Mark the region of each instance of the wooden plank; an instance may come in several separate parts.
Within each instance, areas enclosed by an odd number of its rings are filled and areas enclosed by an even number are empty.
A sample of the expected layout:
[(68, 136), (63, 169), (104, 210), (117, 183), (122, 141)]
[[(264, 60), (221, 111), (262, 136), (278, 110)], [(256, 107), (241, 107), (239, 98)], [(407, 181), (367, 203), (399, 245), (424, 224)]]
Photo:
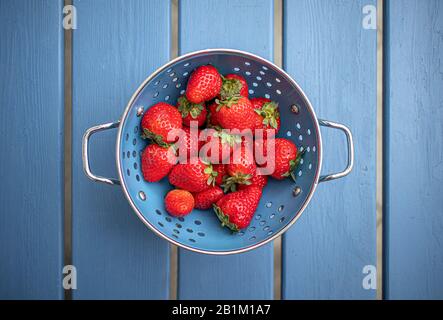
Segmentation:
[[(179, 13), (180, 19), (179, 34), (180, 44), (179, 48), (180, 54), (196, 50), (210, 48), (233, 48), (252, 52), (271, 60), (273, 56), (273, 0), (250, 0), (244, 1), (224, 0), (210, 1), (182, 0), (180, 4)], [(183, 299), (271, 299), (273, 295), (273, 248), (271, 243), (252, 252), (231, 256), (208, 256), (190, 252), (185, 250), (179, 250), (178, 298)]]
[(443, 299), (443, 199), (440, 188), (443, 181), (443, 12), (443, 2), (436, 0), (408, 0), (406, 1), (387, 1), (385, 18), (387, 24), (385, 29), (386, 63), (385, 81), (386, 85), (385, 106), (387, 124), (385, 140), (386, 150), (385, 164), (386, 168), (385, 183), (386, 218), (385, 222), (386, 248), (385, 298), (394, 299)]
[(0, 173), (3, 186), (0, 195), (0, 299), (58, 299), (62, 298), (63, 228), (63, 51), (62, 1), (46, 0), (0, 0), (0, 72), (1, 76), (0, 97), (1, 110), (0, 125), (0, 147), (2, 151)]
[[(364, 29), (362, 25), (362, 8), (367, 5), (375, 5), (375, 1), (362, 0), (350, 1), (297, 0), (284, 2), (284, 67), (299, 83), (311, 101), (319, 117), (343, 123), (349, 126), (353, 133), (355, 142), (355, 166), (353, 172), (343, 179), (319, 185), (310, 205), (302, 216), (283, 238), (283, 269), (282, 294), (284, 299), (374, 299), (376, 290), (365, 290), (362, 285), (364, 265), (376, 265), (376, 81), (376, 31)], [(322, 128), (323, 147), (323, 173), (338, 171), (344, 167), (346, 162), (346, 147), (342, 135), (334, 130)]]
[[(87, 179), (82, 171), (81, 148), (81, 139), (84, 132), (90, 126), (116, 120), (120, 117), (130, 97), (144, 79), (157, 68), (169, 60), (170, 40), (169, 36), (170, 16), (170, 1), (116, 0), (77, 0), (73, 2), (77, 9), (78, 29), (74, 31), (73, 50), (73, 260), (78, 272), (78, 288), (74, 293), (74, 299), (100, 298), (145, 299), (167, 299), (169, 289), (169, 245), (149, 231), (132, 211), (122, 192), (121, 188), (95, 183)], [(90, 147), (93, 172), (116, 178), (115, 157), (116, 130), (95, 135)]]

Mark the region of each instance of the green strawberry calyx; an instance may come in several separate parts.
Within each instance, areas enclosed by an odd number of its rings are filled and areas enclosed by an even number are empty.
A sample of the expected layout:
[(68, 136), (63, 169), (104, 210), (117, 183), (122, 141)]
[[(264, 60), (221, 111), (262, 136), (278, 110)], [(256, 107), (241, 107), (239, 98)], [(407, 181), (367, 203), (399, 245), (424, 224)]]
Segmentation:
[(289, 171), (281, 175), (284, 177), (288, 177), (290, 176), (295, 183), (296, 180), (296, 176), (295, 172), (299, 166), (302, 159), (306, 151), (306, 149), (304, 149), (304, 150), (298, 153), (295, 159), (289, 161), (290, 166)]
[(234, 96), (239, 95), (241, 90), (243, 86), (241, 82), (237, 79), (228, 79), (222, 76), (222, 80), (223, 82), (220, 94), (221, 99), (224, 100), (230, 97)]
[(144, 127), (142, 135), (140, 136), (144, 139), (148, 139), (154, 142), (160, 146), (166, 148), (170, 147), (171, 145), (164, 141), (163, 142), (163, 137), (160, 135), (156, 134), (145, 128)]
[(224, 227), (228, 227), (231, 231), (235, 232), (239, 232), (240, 230), (237, 225), (231, 222), (230, 223), (229, 216), (228, 216), (224, 214), (220, 207), (219, 207), (215, 204), (213, 204), (213, 208), (218, 218), (221, 222), (221, 226)]
[(251, 183), (252, 175), (248, 174), (237, 173), (236, 175), (224, 178), (223, 181), (222, 187), (223, 187), (225, 193), (229, 191), (234, 192), (237, 190), (237, 185), (240, 184), (247, 185), (251, 185)]
[(186, 99), (187, 98), (183, 96), (178, 98), (178, 110), (181, 114), (183, 119), (189, 115), (194, 119), (195, 119), (200, 115), (203, 110), (204, 107), (202, 103), (198, 104), (191, 103), (191, 102)]
[(277, 120), (278, 118), (279, 120), (280, 116), (278, 109), (278, 105), (276, 102), (270, 101), (272, 102), (268, 102), (264, 103), (261, 109), (255, 109), (255, 112), (263, 118), (263, 119), (262, 123), (267, 127), (271, 127), (275, 129), (279, 128), (278, 127), (278, 123)]
[(227, 132), (224, 130), (220, 130), (216, 132), (215, 132), (213, 136), (219, 138), (222, 144), (229, 144), (229, 146), (233, 147), (236, 145), (241, 143), (242, 141), (241, 137), (239, 135), (231, 134)]
[(217, 113), (222, 107), (226, 107), (229, 108), (233, 105), (237, 104), (241, 97), (241, 96), (237, 94), (232, 96), (231, 96), (224, 99), (215, 99), (215, 101), (217, 104), (218, 105), (216, 109)]
[(218, 172), (214, 170), (212, 164), (209, 162), (205, 160), (201, 160), (206, 166), (204, 170), (204, 173), (210, 176), (208, 177), (207, 181), (207, 185), (210, 185), (215, 186), (217, 175), (218, 177)]

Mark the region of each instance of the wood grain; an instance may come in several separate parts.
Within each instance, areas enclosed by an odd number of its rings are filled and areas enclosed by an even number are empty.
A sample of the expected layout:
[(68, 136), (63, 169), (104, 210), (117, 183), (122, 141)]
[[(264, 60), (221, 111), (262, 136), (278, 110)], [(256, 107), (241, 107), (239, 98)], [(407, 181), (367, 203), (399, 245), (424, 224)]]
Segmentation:
[(386, 207), (384, 228), (386, 245), (385, 252), (385, 297), (392, 299), (443, 299), (443, 199), (441, 189), (443, 178), (443, 10), (443, 2), (436, 0), (421, 1), (417, 0), (388, 1), (386, 7), (386, 16), (387, 26), (385, 30), (386, 65), (385, 82), (385, 117), (386, 121), (385, 152), (385, 195)]
[[(81, 139), (85, 130), (91, 126), (119, 119), (127, 102), (140, 83), (157, 68), (169, 60), (169, 21), (170, 1), (116, 0), (76, 0), (73, 4), (77, 7), (78, 29), (74, 31), (73, 40), (73, 224), (73, 261), (78, 271), (78, 288), (72, 296), (76, 299), (167, 299), (169, 289), (169, 251), (167, 242), (157, 237), (139, 221), (126, 200), (120, 187), (116, 187), (95, 183), (87, 179), (82, 170), (81, 151)], [(93, 172), (116, 178), (115, 156), (116, 130), (93, 136), (90, 149)]]
[[(376, 74), (376, 31), (364, 29), (362, 25), (363, 15), (362, 10), (365, 5), (375, 5), (375, 1), (350, 1), (295, 0), (284, 2), (284, 67), (301, 86), (311, 101), (318, 117), (339, 122), (349, 126), (354, 135), (355, 155), (355, 165), (352, 173), (343, 179), (320, 184), (304, 214), (283, 238), (283, 269), (282, 294), (284, 299), (374, 299), (377, 291), (363, 289), (362, 282), (365, 275), (362, 271), (365, 265), (376, 265)], [(342, 170), (346, 163), (346, 148), (343, 135), (333, 130), (322, 128), (323, 148), (323, 173)]]
[[(240, 1), (218, 0), (205, 1), (181, 0), (179, 10), (179, 50), (180, 54), (196, 50), (210, 48), (232, 48), (248, 51), (262, 56), (270, 60), (273, 56), (273, 0), (252, 0)], [(190, 252), (185, 250), (179, 250), (178, 299), (271, 299), (273, 295), (273, 250), (272, 243), (253, 251), (235, 256), (208, 256)]]
[(0, 175), (2, 183), (2, 189), (0, 193), (0, 299), (62, 299), (63, 228), (62, 224), (63, 218), (63, 30), (61, 26), (62, 8), (62, 1), (46, 0), (1, 0), (0, 5), (0, 73), (1, 77), (0, 94), (1, 113), (0, 120), (0, 144), (1, 156)]

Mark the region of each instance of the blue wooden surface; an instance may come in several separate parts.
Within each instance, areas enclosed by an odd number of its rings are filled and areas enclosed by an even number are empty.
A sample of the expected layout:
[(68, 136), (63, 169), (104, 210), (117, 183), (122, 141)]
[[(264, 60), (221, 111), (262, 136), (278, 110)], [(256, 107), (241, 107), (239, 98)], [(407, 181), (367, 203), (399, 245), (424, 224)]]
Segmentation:
[[(81, 137), (87, 127), (119, 119), (130, 97), (144, 79), (157, 68), (169, 60), (170, 1), (116, 0), (111, 1), (77, 0), (73, 3), (77, 7), (78, 29), (73, 32), (73, 221), (73, 261), (78, 271), (78, 288), (74, 293), (74, 299), (98, 298), (149, 299), (167, 299), (169, 294), (169, 248), (167, 242), (159, 238), (146, 228), (131, 209), (120, 187), (98, 184), (87, 179), (83, 173), (81, 161)], [(90, 149), (93, 172), (116, 178), (115, 155), (116, 130), (109, 132), (101, 133), (92, 139)]]
[[(302, 216), (283, 238), (283, 299), (347, 299), (351, 298), (370, 299), (375, 297), (376, 291), (362, 289), (363, 266), (376, 264), (376, 171), (376, 31), (362, 28), (362, 7), (376, 2), (367, 0), (353, 1), (294, 0), (284, 2), (284, 67), (299, 83), (312, 102), (318, 117), (343, 123), (349, 126), (353, 133), (355, 142), (355, 164), (353, 172), (343, 179), (320, 184), (310, 204)], [(341, 170), (346, 164), (346, 148), (342, 134), (323, 128), (322, 132), (324, 149), (322, 173)]]
[[(179, 48), (180, 54), (196, 50), (210, 48), (230, 48), (246, 50), (272, 60), (273, 56), (273, 0), (249, 0), (245, 1), (223, 0), (213, 1), (181, 0), (179, 10)], [(273, 295), (273, 248), (272, 243), (253, 251), (239, 255), (222, 257), (218, 256), (206, 256), (184, 250), (179, 251), (178, 299), (271, 299)]]
[(443, 299), (443, 198), (441, 190), (443, 177), (443, 2), (438, 0), (414, 0), (400, 1), (387, 1), (386, 12), (387, 24), (385, 29), (386, 57), (385, 89), (386, 149), (385, 201), (386, 209), (386, 218), (384, 226), (386, 232), (385, 261), (386, 265), (385, 282), (385, 297), (392, 299)]
[(0, 5), (0, 83), (0, 142), (1, 156), (0, 175), (2, 183), (2, 189), (0, 193), (0, 299), (58, 299), (62, 297), (62, 288), (61, 284), (63, 255), (62, 249), (63, 193), (63, 30), (61, 26), (62, 1), (46, 0), (1, 0)]

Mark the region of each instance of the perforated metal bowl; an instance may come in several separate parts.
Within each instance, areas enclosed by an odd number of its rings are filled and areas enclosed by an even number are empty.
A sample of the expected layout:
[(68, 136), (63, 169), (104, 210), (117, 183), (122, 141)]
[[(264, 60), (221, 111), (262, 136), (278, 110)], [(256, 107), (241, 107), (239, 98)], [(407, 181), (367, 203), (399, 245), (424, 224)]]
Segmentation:
[[(348, 174), (353, 167), (353, 146), (351, 132), (346, 126), (329, 121), (318, 120), (310, 102), (296, 82), (284, 71), (272, 63), (258, 56), (242, 51), (222, 49), (211, 49), (189, 53), (171, 61), (156, 71), (144, 81), (131, 98), (120, 120), (116, 122), (95, 126), (87, 130), (83, 138), (83, 164), (86, 175), (92, 180), (113, 185), (121, 185), (125, 196), (140, 219), (158, 235), (176, 245), (197, 252), (211, 254), (230, 254), (244, 252), (265, 244), (285, 232), (300, 216), (309, 202), (319, 182), (340, 178)], [(140, 137), (140, 121), (144, 111), (157, 102), (164, 101), (174, 104), (185, 89), (188, 78), (195, 67), (212, 63), (222, 74), (235, 73), (244, 76), (248, 83), (250, 97), (266, 97), (278, 102), (281, 115), (281, 129), (279, 135), (293, 141), (300, 150), (306, 149), (306, 153), (298, 170), (296, 183), (288, 179), (281, 181), (270, 179), (254, 217), (249, 227), (236, 234), (231, 233), (227, 228), (222, 228), (218, 219), (212, 211), (195, 210), (190, 214), (181, 218), (175, 218), (167, 214), (164, 207), (164, 196), (171, 187), (166, 178), (157, 183), (146, 183), (141, 174), (140, 155), (147, 142)], [(116, 146), (116, 160), (119, 176), (119, 180), (97, 176), (91, 172), (88, 159), (88, 142), (92, 133), (118, 127)], [(347, 137), (348, 153), (348, 162), (345, 170), (338, 173), (320, 176), (322, 160), (322, 146), (320, 126), (332, 127), (343, 131)]]

